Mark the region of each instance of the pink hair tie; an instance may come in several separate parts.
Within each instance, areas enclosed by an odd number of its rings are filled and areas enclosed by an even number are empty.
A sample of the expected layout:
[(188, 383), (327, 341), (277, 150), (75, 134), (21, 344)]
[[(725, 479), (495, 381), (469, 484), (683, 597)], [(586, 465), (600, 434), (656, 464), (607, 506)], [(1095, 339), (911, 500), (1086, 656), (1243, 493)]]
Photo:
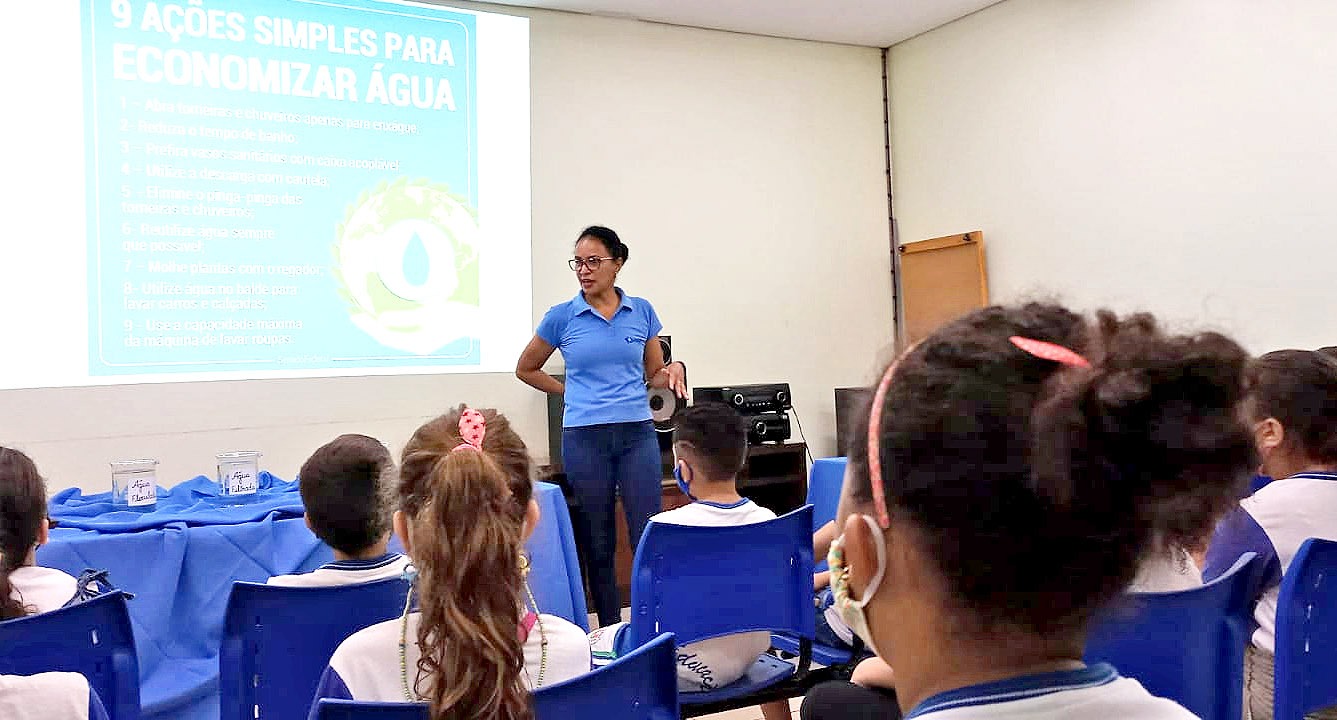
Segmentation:
[[(885, 400), (900, 360), (914, 350), (912, 346), (886, 369), (876, 389), (870, 408), (867, 442), (867, 464), (878, 524), (884, 529), (891, 527), (883, 480), (880, 452), (881, 417)], [(1016, 347), (1036, 357), (1074, 367), (1091, 368), (1090, 362), (1078, 353), (1058, 344), (1012, 335), (1008, 340)]]
[(1069, 366), (1083, 368), (1090, 368), (1091, 364), (1085, 357), (1063, 346), (1054, 343), (1017, 336), (1010, 336), (1009, 341), (1016, 347), (1036, 357)]
[(481, 412), (471, 408), (466, 408), (461, 415), (459, 423), (459, 432), (462, 442), (454, 448), (451, 452), (467, 449), (475, 450), (479, 452), (483, 451), (483, 443), (486, 431), (485, 419)]

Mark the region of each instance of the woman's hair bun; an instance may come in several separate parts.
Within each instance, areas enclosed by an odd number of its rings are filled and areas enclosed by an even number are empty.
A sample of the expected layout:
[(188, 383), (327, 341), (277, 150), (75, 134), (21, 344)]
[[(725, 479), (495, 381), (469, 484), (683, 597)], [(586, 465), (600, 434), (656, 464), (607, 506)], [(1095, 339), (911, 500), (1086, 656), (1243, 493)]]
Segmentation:
[(577, 241), (586, 237), (590, 237), (601, 241), (606, 247), (611, 257), (625, 262), (629, 257), (629, 249), (614, 230), (604, 226), (593, 225), (586, 228), (579, 235)]

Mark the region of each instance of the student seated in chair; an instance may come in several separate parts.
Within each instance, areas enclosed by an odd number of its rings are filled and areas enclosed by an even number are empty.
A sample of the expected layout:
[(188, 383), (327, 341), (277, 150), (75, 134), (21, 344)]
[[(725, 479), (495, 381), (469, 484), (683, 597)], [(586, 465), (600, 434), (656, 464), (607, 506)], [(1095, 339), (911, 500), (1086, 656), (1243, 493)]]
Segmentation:
[(319, 448), (302, 466), (299, 473), (299, 487), (305, 510), (306, 523), (315, 535), (333, 550), (334, 561), (308, 573), (270, 577), (267, 584), (294, 587), (321, 587), (361, 583), (401, 576), (409, 562), (406, 556), (388, 551), (393, 505), (394, 463), (389, 451), (380, 441), (364, 435), (346, 434)]
[[(652, 516), (651, 522), (693, 526), (718, 527), (743, 525), (776, 519), (775, 513), (739, 495), (735, 477), (745, 464), (747, 456), (747, 435), (744, 421), (736, 411), (724, 404), (702, 403), (687, 408), (678, 414), (673, 446), (676, 459), (674, 474), (683, 493), (694, 501), (690, 504)], [(679, 648), (677, 658), (679, 690), (683, 692), (709, 691), (725, 686), (739, 679), (770, 646), (770, 634), (766, 632), (749, 632), (702, 640)], [(627, 645), (630, 635), (627, 623), (617, 623), (591, 632), (590, 643), (596, 665), (606, 664), (631, 650)], [(681, 561), (689, 564), (693, 559), (685, 556)]]
[(362, 629), (341, 643), (331, 659), (314, 697), (383, 702), (427, 702), (432, 720), (467, 717), (506, 720), (531, 720), (533, 713), (529, 690), (576, 677), (590, 671), (590, 654), (585, 632), (567, 620), (540, 612), (527, 582), (528, 562), (522, 547), (539, 522), (539, 506), (533, 498), (532, 466), (526, 447), (504, 416), (491, 409), (477, 410), (462, 406), (419, 427), (402, 452), (399, 487), (399, 509), (394, 515), (394, 527), (412, 560), (416, 608), (407, 605), (402, 617)]
[(1181, 509), (1198, 488), (1217, 485), (1221, 496), (1243, 489), (1254, 457), (1247, 432), (1238, 419), (1247, 354), (1237, 344), (1218, 334), (1168, 336), (1146, 314), (1120, 318), (1102, 311), (1094, 324), (1059, 306), (1031, 304), (981, 309), (945, 325), (886, 368), (850, 456), (837, 521), (841, 532), (829, 555), (837, 611), (895, 673), (896, 695), (879, 696), (849, 684), (815, 687), (804, 700), (803, 719), (907, 716), (951, 720), (998, 718), (1128, 718), (1189, 720), (1194, 715), (1102, 664), (1087, 666), (1083, 660), (1086, 629), (1099, 610), (1134, 581), (1145, 558), (1164, 551), (1180, 535)]
[[(1303, 542), (1310, 537), (1337, 541), (1337, 360), (1323, 351), (1286, 350), (1269, 353), (1255, 360), (1248, 371), (1246, 411), (1261, 458), (1263, 474), (1277, 479), (1239, 503), (1237, 509), (1221, 525), (1208, 550), (1204, 576), (1210, 579), (1225, 573), (1243, 552), (1256, 552), (1267, 564), (1266, 579), (1254, 610), (1256, 628), (1246, 655), (1246, 703), (1253, 720), (1269, 720), (1273, 717), (1275, 629), (1281, 579)], [(1337, 708), (1328, 708), (1307, 714), (1307, 718), (1337, 719)]]
[(88, 571), (77, 578), (57, 569), (36, 566), (36, 548), (48, 541), (51, 522), (48, 517), (45, 483), (33, 461), (24, 452), (0, 446), (0, 620), (7, 620), (54, 610), (82, 601), (110, 589), (103, 573)]

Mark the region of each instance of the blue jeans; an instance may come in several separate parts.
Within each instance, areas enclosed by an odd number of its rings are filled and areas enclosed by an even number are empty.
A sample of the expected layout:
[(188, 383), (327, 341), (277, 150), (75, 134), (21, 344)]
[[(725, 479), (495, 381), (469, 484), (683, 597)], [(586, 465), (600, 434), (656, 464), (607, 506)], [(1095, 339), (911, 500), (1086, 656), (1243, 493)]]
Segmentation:
[(646, 421), (563, 428), (561, 463), (584, 520), (575, 524), (583, 530), (581, 541), (587, 560), (588, 580), (600, 626), (621, 621), (621, 604), (617, 588), (615, 564), (616, 548), (615, 504), (617, 495), (621, 495), (629, 533), (629, 546), (634, 550), (649, 519), (661, 510), (661, 454), (653, 423)]

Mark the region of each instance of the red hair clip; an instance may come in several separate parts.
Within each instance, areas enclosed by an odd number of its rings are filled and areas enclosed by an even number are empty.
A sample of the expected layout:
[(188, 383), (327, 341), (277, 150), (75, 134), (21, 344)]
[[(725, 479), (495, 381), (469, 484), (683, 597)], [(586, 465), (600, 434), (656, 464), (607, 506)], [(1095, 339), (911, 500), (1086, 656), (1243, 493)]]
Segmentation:
[(466, 408), (461, 414), (459, 425), (459, 434), (463, 441), (451, 451), (457, 451), (465, 449), (470, 449), (482, 452), (486, 429), (485, 419), (481, 412), (471, 408)]
[(1090, 368), (1091, 364), (1085, 357), (1063, 346), (1054, 343), (1017, 336), (1010, 336), (1009, 341), (1016, 347), (1036, 357), (1069, 366), (1083, 368)]

